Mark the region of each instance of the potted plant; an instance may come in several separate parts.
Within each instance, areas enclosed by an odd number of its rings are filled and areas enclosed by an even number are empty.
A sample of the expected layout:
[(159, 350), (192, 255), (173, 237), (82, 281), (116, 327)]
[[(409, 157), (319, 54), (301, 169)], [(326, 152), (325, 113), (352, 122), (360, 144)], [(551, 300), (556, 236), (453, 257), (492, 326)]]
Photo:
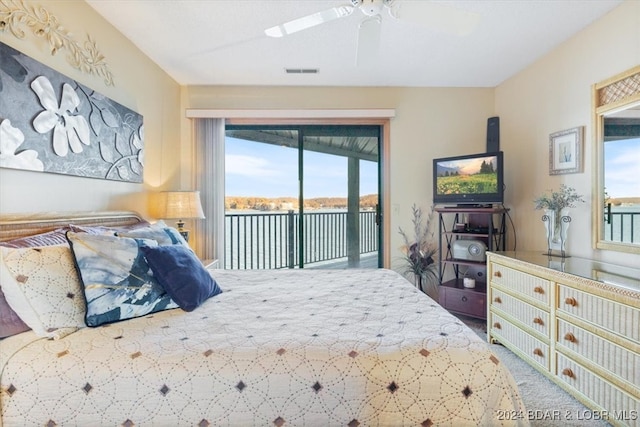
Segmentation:
[(545, 193), (534, 199), (535, 209), (546, 211), (542, 218), (545, 224), (546, 234), (548, 245), (548, 254), (551, 254), (552, 249), (560, 249), (564, 258), (565, 254), (565, 247), (568, 229), (571, 218), (569, 212), (569, 208), (575, 207), (578, 202), (584, 203), (583, 196), (578, 194), (575, 189), (562, 183), (559, 191), (552, 191), (549, 193)]
[(437, 251), (437, 247), (433, 240), (434, 233), (431, 229), (431, 222), (433, 215), (433, 208), (425, 218), (422, 209), (413, 204), (412, 209), (412, 215), (413, 233), (411, 236), (406, 233), (399, 226), (399, 232), (403, 238), (404, 244), (401, 249), (403, 251), (405, 264), (405, 274), (412, 274), (419, 289), (433, 298), (437, 300), (437, 289), (435, 285), (438, 277), (434, 257)]

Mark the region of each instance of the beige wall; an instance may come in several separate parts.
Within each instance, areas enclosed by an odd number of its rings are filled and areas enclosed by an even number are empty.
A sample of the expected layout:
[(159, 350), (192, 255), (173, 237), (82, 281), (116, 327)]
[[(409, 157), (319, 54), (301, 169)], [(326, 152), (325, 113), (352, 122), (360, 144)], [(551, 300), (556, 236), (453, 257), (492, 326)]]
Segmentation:
[[(353, 88), (269, 87), (181, 87), (82, 1), (27, 2), (44, 5), (69, 30), (81, 40), (88, 33), (96, 40), (114, 76), (115, 87), (105, 86), (101, 78), (82, 73), (68, 64), (63, 51), (51, 57), (47, 45), (27, 31), (26, 39), (20, 40), (5, 32), (0, 34), (1, 41), (69, 76), (143, 115), (145, 124), (145, 184), (133, 184), (0, 168), (0, 213), (64, 210), (134, 209), (146, 214), (145, 191), (153, 189), (188, 189), (191, 184), (190, 122), (184, 115), (184, 108), (273, 109), (394, 108), (397, 116), (391, 121), (390, 154), (390, 219), (392, 260), (396, 266), (400, 255), (397, 227), (410, 228), (410, 207), (414, 203), (426, 208), (431, 204), (431, 158), (484, 151), (487, 118), (496, 114), (501, 117), (501, 145), (506, 157), (506, 205), (510, 208), (517, 232), (518, 249), (544, 249), (539, 212), (534, 210), (532, 200), (538, 193), (563, 183), (574, 186), (590, 200), (592, 176), (590, 90), (592, 84), (640, 63), (640, 2), (630, 0), (592, 25), (551, 53), (496, 88)], [(586, 126), (585, 173), (552, 177), (548, 175), (548, 136), (551, 132), (581, 125)], [(577, 256), (590, 256), (630, 266), (639, 265), (638, 256), (590, 250), (591, 218), (589, 201), (572, 222), (569, 252)]]
[[(431, 206), (432, 195), (431, 180), (433, 158), (461, 154), (467, 154), (486, 151), (486, 118), (493, 116), (494, 98), (492, 88), (376, 88), (247, 87), (185, 87), (183, 99), (187, 108), (232, 109), (353, 109), (382, 108), (395, 109), (397, 115), (390, 123), (390, 175), (389, 180), (390, 210), (387, 214), (390, 219), (391, 242), (389, 246), (391, 266), (395, 267), (401, 264), (399, 225), (407, 231), (411, 230), (411, 207), (414, 203), (426, 209)], [(188, 140), (188, 136), (183, 134), (183, 140)]]
[[(592, 249), (591, 237), (592, 221), (593, 134), (591, 110), (591, 91), (592, 85), (640, 64), (640, 1), (627, 1), (620, 6), (517, 75), (497, 87), (495, 91), (496, 113), (501, 118), (501, 146), (505, 152), (506, 175), (505, 180), (507, 185), (506, 202), (511, 207), (518, 238), (518, 249), (545, 249), (544, 228), (540, 220), (541, 212), (533, 209), (533, 198), (549, 189), (557, 189), (563, 183), (573, 187), (589, 201), (573, 210), (572, 221), (569, 231), (568, 252), (576, 256), (595, 258), (610, 262), (637, 267), (640, 263), (640, 256)], [(549, 133), (585, 125), (584, 173), (549, 176)]]
[(129, 41), (98, 15), (86, 3), (78, 1), (27, 1), (27, 5), (41, 5), (57, 18), (59, 24), (71, 32), (79, 43), (84, 43), (87, 34), (92, 37), (105, 57), (114, 78), (115, 86), (106, 86), (101, 78), (81, 72), (70, 65), (66, 59), (67, 52), (62, 50), (52, 57), (44, 40), (33, 35), (27, 27), (23, 27), (26, 34), (25, 39), (18, 39), (8, 31), (0, 32), (0, 41), (12, 47), (143, 115), (145, 130), (145, 158), (144, 185), (0, 168), (0, 213), (11, 213), (52, 211), (122, 209), (131, 209), (146, 214), (146, 191), (155, 187), (179, 188), (179, 164), (180, 112), (180, 86), (144, 55)]

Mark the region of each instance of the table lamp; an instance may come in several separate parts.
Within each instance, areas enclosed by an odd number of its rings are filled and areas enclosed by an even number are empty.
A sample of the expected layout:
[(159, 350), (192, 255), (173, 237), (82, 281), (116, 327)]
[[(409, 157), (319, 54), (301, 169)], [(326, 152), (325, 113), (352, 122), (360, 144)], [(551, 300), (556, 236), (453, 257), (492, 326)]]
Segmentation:
[(177, 219), (177, 229), (187, 242), (189, 239), (189, 230), (184, 229), (184, 219), (205, 219), (200, 199), (199, 191), (167, 191), (159, 193), (158, 202), (158, 214), (160, 218), (167, 219)]

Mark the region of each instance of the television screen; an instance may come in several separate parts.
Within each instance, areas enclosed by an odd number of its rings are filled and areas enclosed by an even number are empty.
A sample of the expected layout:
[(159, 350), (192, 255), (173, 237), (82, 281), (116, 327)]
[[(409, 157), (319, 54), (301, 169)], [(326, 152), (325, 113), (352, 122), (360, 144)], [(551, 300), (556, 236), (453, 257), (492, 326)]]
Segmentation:
[(443, 158), (433, 160), (433, 190), (434, 204), (442, 204), (446, 203), (479, 205), (503, 202), (503, 151), (488, 153), (484, 153)]

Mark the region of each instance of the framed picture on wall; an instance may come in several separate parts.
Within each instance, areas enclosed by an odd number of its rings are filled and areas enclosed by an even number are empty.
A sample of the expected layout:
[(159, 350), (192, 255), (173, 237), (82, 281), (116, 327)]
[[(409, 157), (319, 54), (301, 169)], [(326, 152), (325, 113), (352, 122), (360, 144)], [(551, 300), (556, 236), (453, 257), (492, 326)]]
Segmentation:
[(584, 126), (580, 126), (550, 134), (549, 153), (549, 175), (555, 175), (582, 172), (582, 153)]

